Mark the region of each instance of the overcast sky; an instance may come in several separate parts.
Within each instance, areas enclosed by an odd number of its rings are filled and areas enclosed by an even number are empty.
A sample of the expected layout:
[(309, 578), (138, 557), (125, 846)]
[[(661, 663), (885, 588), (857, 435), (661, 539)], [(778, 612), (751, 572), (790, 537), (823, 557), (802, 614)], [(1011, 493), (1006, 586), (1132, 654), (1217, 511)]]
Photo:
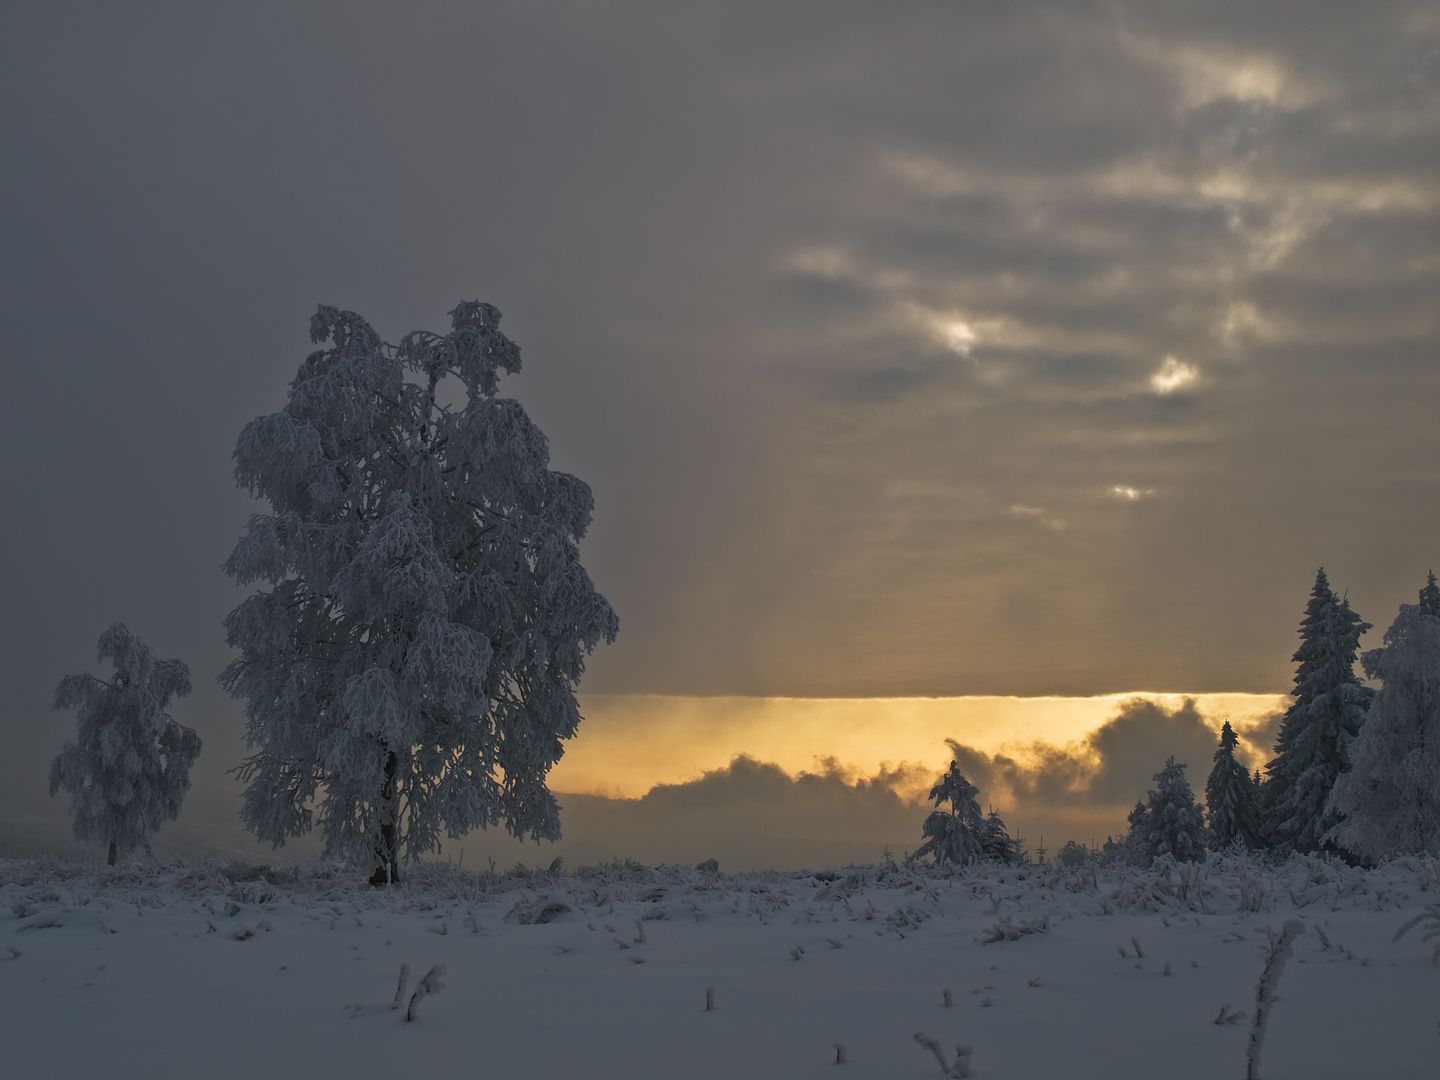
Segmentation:
[(0, 496), (6, 509), (0, 561), (0, 716), (15, 769), (42, 770), (72, 721), (48, 708), (61, 674), (93, 667), (97, 635), (115, 618), (196, 672), (187, 719), (206, 734), (215, 771), (239, 760), (237, 712), (212, 681), (227, 659), (219, 621), (242, 596), (218, 570), (252, 508), (229, 476), (235, 437), (249, 419), (281, 408), (317, 301), (361, 311), (386, 338), (444, 325), (458, 299), (492, 301), (525, 354), (525, 372), (504, 382), (552, 439), (554, 464), (590, 482), (598, 507), (584, 561), (621, 616), (620, 640), (595, 656), (584, 689), (612, 694), (851, 696), (1288, 690), (1295, 628), (1317, 565), (1382, 629), (1440, 562), (1440, 302), (1440, 8), (1425, 2), (943, 3), (300, 3), (88, 5), (13, 1), (0, 9)]

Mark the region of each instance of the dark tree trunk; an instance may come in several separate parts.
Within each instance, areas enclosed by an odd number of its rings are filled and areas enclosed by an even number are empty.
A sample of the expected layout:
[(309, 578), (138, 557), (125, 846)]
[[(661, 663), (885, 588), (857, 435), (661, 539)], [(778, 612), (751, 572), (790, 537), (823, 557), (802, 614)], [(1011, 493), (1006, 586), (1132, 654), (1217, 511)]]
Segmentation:
[(108, 848), (108, 865), (115, 865), (117, 861), (118, 852), (116, 839), (111, 839)]
[(396, 780), (398, 771), (398, 757), (393, 751), (387, 757), (385, 772), (385, 783), (382, 794), (382, 816), (381, 835), (375, 851), (378, 864), (370, 879), (370, 884), (376, 887), (399, 882), (398, 863), (398, 839), (395, 819), (398, 806), (398, 796)]

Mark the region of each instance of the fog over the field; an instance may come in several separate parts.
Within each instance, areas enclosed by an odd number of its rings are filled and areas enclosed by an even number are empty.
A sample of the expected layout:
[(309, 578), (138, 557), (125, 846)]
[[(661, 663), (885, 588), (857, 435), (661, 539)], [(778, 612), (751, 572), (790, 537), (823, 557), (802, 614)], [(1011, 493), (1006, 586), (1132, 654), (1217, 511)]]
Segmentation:
[[(361, 311), (389, 341), (416, 327), (439, 328), (458, 299), (497, 303), (527, 365), (505, 384), (551, 437), (554, 465), (591, 483), (598, 506), (584, 561), (622, 619), (618, 643), (597, 653), (583, 689), (614, 694), (866, 697), (1288, 690), (1295, 628), (1317, 565), (1382, 629), (1440, 560), (1440, 429), (1433, 421), (1440, 380), (1440, 13), (1427, 2), (725, 3), (87, 5), (17, 1), (0, 11), (0, 495), (6, 510), (0, 541), (0, 821), (9, 835), (64, 815), (44, 794), (45, 769), (73, 724), (48, 706), (63, 673), (93, 668), (95, 638), (116, 618), (195, 672), (196, 693), (175, 710), (206, 739), (192, 811), (235, 803), (222, 773), (242, 756), (240, 711), (213, 682), (228, 659), (219, 620), (243, 596), (218, 570), (253, 506), (232, 486), (229, 456), (243, 424), (282, 405), (317, 301)], [(1072, 774), (1063, 762), (1034, 775), (989, 756), (971, 766), (1039, 808)], [(685, 791), (767, 783), (797, 799), (839, 780), (785, 780), (746, 763)], [(1160, 761), (1079, 785), (1124, 803)], [(1191, 757), (1183, 722), (1151, 720)]]

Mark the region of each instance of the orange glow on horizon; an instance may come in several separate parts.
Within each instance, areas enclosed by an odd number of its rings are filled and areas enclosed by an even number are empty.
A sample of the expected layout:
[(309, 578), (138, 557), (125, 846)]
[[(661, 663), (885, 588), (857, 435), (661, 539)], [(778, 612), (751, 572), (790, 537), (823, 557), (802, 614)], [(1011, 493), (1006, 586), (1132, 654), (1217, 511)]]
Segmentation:
[(1207, 723), (1217, 730), (1226, 718), (1242, 733), (1288, 705), (1289, 696), (1236, 693), (1191, 694), (1139, 692), (1086, 697), (822, 698), (772, 698), (581, 694), (581, 711), (586, 718), (549, 780), (553, 791), (638, 799), (657, 784), (683, 783), (726, 765), (740, 753), (778, 765), (790, 773), (820, 771), (828, 758), (859, 775), (873, 776), (884, 766), (907, 764), (938, 772), (949, 759), (946, 737), (991, 754), (1001, 749), (1021, 759), (1036, 741), (1063, 747), (1083, 738), (1115, 715), (1122, 701), (1139, 697), (1174, 711), (1190, 697)]

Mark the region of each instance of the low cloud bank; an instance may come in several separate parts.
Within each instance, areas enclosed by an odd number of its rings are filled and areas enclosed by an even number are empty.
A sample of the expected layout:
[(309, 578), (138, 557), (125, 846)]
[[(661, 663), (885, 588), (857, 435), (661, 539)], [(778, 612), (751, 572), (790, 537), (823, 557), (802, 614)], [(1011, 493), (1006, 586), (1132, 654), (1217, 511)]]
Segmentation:
[[(476, 832), (446, 846), (440, 857), (462, 859), (468, 865), (547, 864), (558, 855), (572, 865), (630, 858), (649, 864), (717, 859), (725, 870), (838, 866), (877, 861), (888, 848), (898, 859), (919, 846), (929, 790), (939, 775), (931, 765), (884, 766), (869, 776), (832, 758), (821, 758), (814, 769), (795, 771), (744, 754), (690, 781), (655, 786), (638, 799), (559, 792), (565, 838), (554, 844), (525, 843), (496, 832)], [(1169, 755), (1184, 763), (1199, 799), (1211, 764), (1220, 718), (1203, 716), (1191, 699), (1174, 708), (1137, 698), (1121, 702), (1111, 719), (1082, 739), (1062, 747), (1040, 741), (993, 753), (946, 740), (966, 776), (980, 789), (981, 804), (995, 807), (1031, 848), (1055, 849), (1067, 839), (1087, 842), (1122, 832), (1129, 807), (1144, 794)], [(200, 775), (179, 821), (165, 825), (153, 847), (160, 858), (212, 855), (258, 859), (277, 857), (240, 830), (233, 785)], [(71, 841), (60, 799), (34, 813), (13, 817), (0, 828), (0, 854), (99, 857), (99, 852)], [(1243, 727), (1241, 748), (1251, 765), (1262, 763), (1273, 743), (1278, 714)], [(281, 859), (316, 855), (320, 840), (314, 833), (280, 851)]]
[[(875, 861), (887, 847), (899, 858), (920, 844), (920, 825), (929, 809), (927, 794), (938, 775), (932, 768), (905, 763), (864, 776), (832, 759), (822, 759), (818, 771), (789, 774), (778, 765), (742, 756), (687, 783), (659, 785), (637, 800), (562, 794), (565, 839), (554, 846), (525, 845), (490, 834), (473, 834), (464, 841), (467, 854), (478, 850), (500, 863), (545, 861), (559, 853), (570, 861), (590, 862), (629, 856), (644, 862), (694, 862), (714, 857), (727, 869), (820, 866)], [(1115, 716), (1083, 739), (1063, 747), (1036, 741), (1015, 752), (989, 753), (946, 740), (963, 773), (980, 789), (981, 802), (995, 807), (1030, 846), (1052, 850), (1068, 839), (1087, 842), (1122, 832), (1129, 807), (1146, 793), (1168, 756), (1186, 764), (1199, 800), (1217, 742), (1218, 718), (1205, 718), (1190, 699), (1173, 710), (1147, 700), (1122, 701)], [(1252, 766), (1264, 760), (1272, 743), (1278, 714), (1243, 729), (1241, 749)]]

